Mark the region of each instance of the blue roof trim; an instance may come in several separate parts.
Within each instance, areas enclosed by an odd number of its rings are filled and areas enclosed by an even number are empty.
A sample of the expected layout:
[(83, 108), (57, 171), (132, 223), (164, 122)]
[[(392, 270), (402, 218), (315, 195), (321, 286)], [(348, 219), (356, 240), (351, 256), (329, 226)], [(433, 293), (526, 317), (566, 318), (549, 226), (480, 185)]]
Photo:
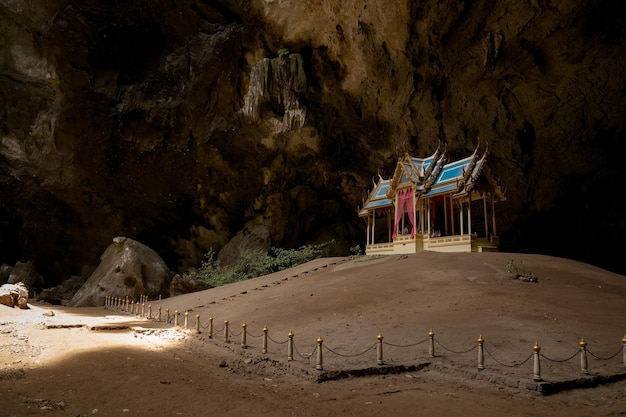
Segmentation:
[(393, 199), (386, 197), (389, 191), (395, 192), (406, 187), (406, 182), (411, 182), (410, 186), (418, 193), (424, 192), (423, 197), (430, 197), (451, 193), (459, 196), (469, 191), (481, 173), (486, 161), (486, 152), (481, 156), (477, 155), (478, 148), (472, 156), (446, 164), (444, 157), (439, 151), (427, 158), (417, 158), (406, 155), (404, 159), (399, 161), (392, 179), (388, 180), (379, 179), (364, 206), (360, 211), (359, 215), (367, 215), (372, 209), (393, 207)]

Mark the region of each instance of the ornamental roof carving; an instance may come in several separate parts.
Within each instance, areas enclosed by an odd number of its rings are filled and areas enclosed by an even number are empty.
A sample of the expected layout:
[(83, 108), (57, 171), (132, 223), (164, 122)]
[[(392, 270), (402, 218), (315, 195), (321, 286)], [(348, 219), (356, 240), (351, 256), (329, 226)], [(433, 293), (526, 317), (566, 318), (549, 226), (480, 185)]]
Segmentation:
[(393, 176), (389, 179), (378, 178), (359, 212), (359, 216), (365, 216), (373, 210), (393, 206), (394, 197), (399, 191), (410, 188), (414, 190), (417, 198), (429, 198), (445, 194), (451, 194), (455, 198), (468, 196), (473, 200), (479, 198), (486, 192), (491, 192), (495, 201), (501, 201), (506, 199), (503, 193), (486, 165), (488, 146), (481, 153), (478, 145), (471, 155), (463, 159), (447, 162), (446, 147), (439, 147), (433, 154), (425, 158), (412, 157), (407, 153), (398, 160)]

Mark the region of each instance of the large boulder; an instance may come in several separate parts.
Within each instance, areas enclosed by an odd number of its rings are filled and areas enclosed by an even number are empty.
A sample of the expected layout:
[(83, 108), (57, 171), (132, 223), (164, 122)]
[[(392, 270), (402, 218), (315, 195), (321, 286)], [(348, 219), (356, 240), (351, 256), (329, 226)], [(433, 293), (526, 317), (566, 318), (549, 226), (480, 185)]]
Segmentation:
[(116, 237), (100, 258), (100, 264), (67, 305), (72, 307), (87, 306), (96, 306), (103, 305), (106, 296), (127, 297), (137, 299), (143, 295), (153, 298), (168, 296), (171, 278), (170, 272), (162, 258), (152, 249), (134, 240), (123, 237)]
[(22, 283), (30, 290), (31, 296), (35, 288), (40, 287), (44, 281), (42, 276), (38, 274), (33, 263), (30, 261), (25, 262), (17, 262), (10, 272), (7, 283), (12, 284)]
[(267, 227), (261, 220), (255, 221), (251, 221), (226, 244), (218, 254), (218, 260), (220, 265), (225, 266), (232, 266), (236, 264), (241, 253), (250, 250), (262, 250), (266, 251), (270, 249), (271, 236)]
[(5, 284), (0, 287), (0, 304), (2, 304), (11, 307), (18, 307), (24, 309), (28, 308), (28, 288), (22, 283), (20, 282), (15, 284)]
[(67, 305), (77, 292), (84, 284), (87, 278), (79, 276), (73, 276), (61, 283), (61, 284), (51, 288), (44, 289), (36, 295), (35, 300), (55, 305)]

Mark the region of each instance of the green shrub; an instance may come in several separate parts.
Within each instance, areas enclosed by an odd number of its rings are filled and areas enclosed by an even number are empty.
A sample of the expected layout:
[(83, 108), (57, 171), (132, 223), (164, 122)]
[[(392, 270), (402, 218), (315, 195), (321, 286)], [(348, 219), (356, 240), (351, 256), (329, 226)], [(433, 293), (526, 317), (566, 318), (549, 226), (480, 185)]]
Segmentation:
[(360, 255), (361, 254), (361, 250), (360, 245), (357, 245), (352, 247), (351, 246), (350, 251), (351, 255), (356, 256)]
[(232, 266), (221, 266), (216, 258), (216, 253), (212, 250), (205, 254), (205, 259), (197, 270), (190, 270), (182, 275), (186, 278), (194, 278), (207, 283), (214, 287), (262, 276), (299, 265), (320, 257), (322, 253), (321, 249), (332, 242), (328, 242), (318, 245), (308, 245), (295, 249), (289, 250), (272, 247), (268, 253), (260, 249), (247, 250), (242, 252), (236, 264)]
[(515, 278), (519, 279), (526, 282), (538, 282), (538, 277), (531, 271), (527, 268), (523, 260), (518, 263), (511, 259), (508, 259), (505, 264), (505, 269), (508, 273), (513, 274)]

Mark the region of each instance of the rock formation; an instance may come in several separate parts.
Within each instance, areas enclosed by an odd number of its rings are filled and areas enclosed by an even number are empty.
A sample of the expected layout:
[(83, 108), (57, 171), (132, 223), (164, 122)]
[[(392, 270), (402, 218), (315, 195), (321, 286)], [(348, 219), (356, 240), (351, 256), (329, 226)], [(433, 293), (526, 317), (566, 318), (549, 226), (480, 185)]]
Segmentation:
[(116, 237), (113, 242), (104, 252), (101, 257), (101, 263), (85, 283), (76, 293), (67, 305), (75, 307), (88, 306), (103, 306), (106, 296), (111, 296), (124, 298), (128, 297), (132, 300), (139, 300), (141, 296), (146, 296), (150, 299), (169, 296), (170, 278), (170, 273), (166, 265), (158, 254), (146, 246), (136, 241), (123, 237)]
[(5, 284), (0, 286), (0, 304), (10, 307), (18, 307), (22, 309), (28, 308), (28, 288), (21, 282), (13, 284)]
[(44, 0), (36, 2), (0, 2), (0, 264), (31, 259), (50, 287), (72, 276), (88, 276), (113, 236), (128, 236), (153, 248), (177, 273), (199, 265), (206, 251), (228, 249), (221, 257), (229, 260), (245, 242), (288, 248), (335, 239), (334, 254), (345, 254), (350, 246), (363, 245), (365, 231), (355, 212), (376, 173), (387, 175), (404, 152), (426, 156), (442, 141), (452, 157), (466, 155), (479, 140), (489, 142), (489, 165), (508, 195), (498, 212), (502, 250), (536, 252), (574, 258), (626, 273), (615, 243), (624, 235), (626, 209), (613, 198), (617, 179), (623, 177), (626, 48), (624, 42), (625, 15), (618, 0), (567, 2), (492, 0), (359, 1), (351, 0), (162, 1)]

